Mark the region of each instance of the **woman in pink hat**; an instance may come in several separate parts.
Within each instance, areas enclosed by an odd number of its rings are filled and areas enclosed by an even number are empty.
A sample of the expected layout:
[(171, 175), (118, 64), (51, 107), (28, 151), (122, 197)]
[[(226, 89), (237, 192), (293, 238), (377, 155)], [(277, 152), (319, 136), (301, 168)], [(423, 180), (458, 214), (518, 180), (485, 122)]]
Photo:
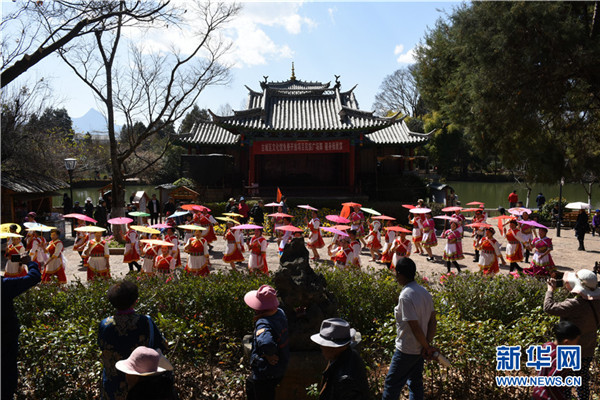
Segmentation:
[(254, 310), (255, 327), (252, 342), (252, 349), (250, 359), (251, 375), (246, 382), (246, 393), (248, 399), (267, 400), (274, 400), (277, 386), (285, 374), (289, 360), (289, 347), (288, 324), (285, 313), (279, 307), (279, 303), (275, 289), (268, 285), (262, 285), (259, 289), (248, 292), (244, 297), (245, 303)]
[(173, 372), (173, 367), (169, 361), (164, 357), (160, 349), (156, 350), (145, 346), (138, 346), (127, 359), (121, 360), (116, 362), (115, 366), (118, 371), (124, 373), (128, 388), (127, 396), (127, 400), (157, 399), (166, 400), (173, 400), (178, 399), (177, 393), (174, 386)]

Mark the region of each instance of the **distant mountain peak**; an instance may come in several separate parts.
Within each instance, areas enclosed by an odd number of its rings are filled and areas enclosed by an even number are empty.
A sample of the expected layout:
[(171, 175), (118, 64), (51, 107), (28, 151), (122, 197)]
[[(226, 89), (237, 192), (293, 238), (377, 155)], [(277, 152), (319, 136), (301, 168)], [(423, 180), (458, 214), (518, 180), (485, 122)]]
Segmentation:
[(103, 114), (99, 111), (91, 107), (82, 117), (72, 118), (73, 124), (73, 128), (75, 133), (84, 134), (89, 133), (92, 135), (107, 135), (107, 121)]

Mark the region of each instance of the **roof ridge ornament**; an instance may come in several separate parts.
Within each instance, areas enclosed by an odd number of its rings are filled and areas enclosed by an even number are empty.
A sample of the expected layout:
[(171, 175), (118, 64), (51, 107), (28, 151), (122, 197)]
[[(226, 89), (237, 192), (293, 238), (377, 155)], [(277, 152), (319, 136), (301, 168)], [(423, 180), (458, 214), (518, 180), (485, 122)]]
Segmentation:
[(292, 81), (296, 81), (295, 71), (294, 66), (294, 62), (292, 62), (292, 73), (290, 79)]
[(334, 73), (335, 81), (335, 88), (339, 88), (341, 87), (341, 83), (339, 79), (342, 76), (340, 75), (335, 75)]

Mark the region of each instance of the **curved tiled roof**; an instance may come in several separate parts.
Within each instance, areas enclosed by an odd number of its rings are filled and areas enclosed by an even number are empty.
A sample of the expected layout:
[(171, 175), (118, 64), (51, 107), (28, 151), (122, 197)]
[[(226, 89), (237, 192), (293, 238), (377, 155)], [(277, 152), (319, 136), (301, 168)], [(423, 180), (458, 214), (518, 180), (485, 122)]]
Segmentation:
[(411, 131), (403, 120), (397, 122), (392, 125), (372, 133), (365, 135), (368, 140), (376, 144), (397, 144), (418, 143), (427, 141), (431, 134), (415, 133)]
[(239, 135), (234, 134), (208, 121), (201, 121), (193, 125), (190, 134), (186, 135), (179, 140), (181, 143), (213, 145), (232, 145), (237, 143), (239, 139)]

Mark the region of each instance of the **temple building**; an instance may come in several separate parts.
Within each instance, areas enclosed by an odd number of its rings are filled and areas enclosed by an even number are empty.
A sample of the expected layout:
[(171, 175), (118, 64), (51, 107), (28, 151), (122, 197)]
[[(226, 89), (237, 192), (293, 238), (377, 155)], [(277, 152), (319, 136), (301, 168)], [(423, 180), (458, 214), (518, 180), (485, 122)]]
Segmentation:
[(334, 84), (297, 80), (292, 69), (291, 79), (281, 82), (270, 82), (265, 76), (258, 91), (248, 88), (247, 108), (227, 116), (220, 116), (209, 111), (212, 121), (197, 121), (190, 133), (181, 137), (178, 142), (188, 148), (188, 155), (182, 157), (183, 173), (201, 185), (246, 189), (252, 194), (273, 193), (273, 188), (282, 187), (288, 193), (317, 193), (326, 187), (329, 193), (347, 194), (368, 193), (377, 188), (377, 181), (386, 176), (402, 174), (414, 170), (414, 148), (426, 143), (430, 135), (411, 132), (399, 114), (391, 117), (377, 117), (372, 112), (360, 110), (353, 88), (343, 91), (337, 75)]

